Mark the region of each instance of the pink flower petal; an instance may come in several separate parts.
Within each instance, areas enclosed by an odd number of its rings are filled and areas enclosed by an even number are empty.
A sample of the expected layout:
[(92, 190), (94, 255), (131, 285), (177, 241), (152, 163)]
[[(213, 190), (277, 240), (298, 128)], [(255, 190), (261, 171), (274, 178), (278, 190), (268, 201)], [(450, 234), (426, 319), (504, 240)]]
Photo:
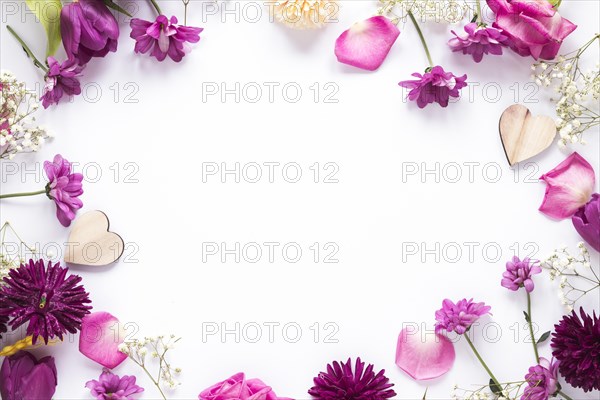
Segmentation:
[(381, 66), (400, 33), (399, 29), (387, 18), (383, 16), (375, 16), (361, 22), (356, 23), (349, 29), (342, 33), (336, 42), (335, 49), (335, 53), (339, 62), (367, 70), (373, 71)]
[(118, 347), (124, 340), (126, 334), (117, 318), (106, 312), (95, 312), (84, 317), (80, 334), (79, 349), (81, 353), (92, 360), (109, 369), (113, 369), (122, 363), (127, 357), (127, 355), (119, 351)]
[(437, 378), (450, 370), (454, 364), (455, 356), (454, 344), (445, 336), (438, 334), (429, 333), (425, 334), (413, 329), (403, 329), (398, 338), (396, 357), (396, 365), (416, 380), (425, 380)]
[(553, 218), (562, 219), (572, 216), (578, 209), (586, 204), (592, 196), (595, 184), (595, 176), (593, 168), (585, 159), (575, 152), (549, 172), (543, 175), (540, 179), (545, 181), (547, 185), (545, 196), (539, 210), (543, 213)]

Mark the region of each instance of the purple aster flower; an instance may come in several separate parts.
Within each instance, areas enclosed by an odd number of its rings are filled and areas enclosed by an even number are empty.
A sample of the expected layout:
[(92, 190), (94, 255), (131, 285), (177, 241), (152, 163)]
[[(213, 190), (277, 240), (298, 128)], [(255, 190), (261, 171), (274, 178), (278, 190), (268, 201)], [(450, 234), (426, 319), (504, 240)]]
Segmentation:
[(0, 369), (0, 395), (2, 399), (11, 400), (29, 399), (42, 400), (51, 400), (55, 392), (57, 384), (57, 373), (54, 358), (49, 356), (38, 360), (30, 353), (25, 351), (21, 351), (13, 355), (5, 358)]
[(30, 260), (28, 264), (23, 264), (18, 268), (9, 271), (9, 276), (4, 278), (4, 284), (0, 289), (0, 296), (4, 298), (4, 302), (0, 306), (0, 315), (10, 316), (10, 325), (13, 330), (27, 323), (27, 335), (33, 336), (32, 344), (36, 344), (37, 338), (42, 337), (47, 345), (49, 339), (56, 337), (62, 340), (64, 332), (75, 333), (81, 328), (82, 319), (92, 307), (86, 304), (91, 302), (83, 286), (79, 285), (82, 279), (76, 275), (67, 275), (69, 269), (61, 267), (59, 263), (53, 265), (50, 261), (46, 267), (43, 260), (36, 261)]
[(453, 31), (451, 31), (456, 37), (449, 40), (448, 44), (454, 52), (461, 51), (465, 54), (470, 54), (477, 63), (481, 62), (484, 54), (502, 55), (502, 48), (508, 37), (502, 33), (502, 30), (493, 27), (489, 27), (472, 22), (468, 24), (464, 27), (466, 34), (465, 36), (460, 36)]
[(174, 15), (170, 20), (164, 15), (159, 15), (155, 22), (147, 21), (135, 18), (130, 21), (130, 25), (132, 29), (130, 37), (136, 40), (135, 49), (135, 53), (147, 53), (152, 49), (151, 56), (155, 56), (158, 61), (162, 61), (166, 59), (167, 55), (175, 62), (180, 62), (189, 50), (187, 43), (195, 43), (199, 42), (200, 38), (199, 34), (203, 31), (203, 28), (190, 27), (177, 24), (178, 20)]
[(57, 104), (64, 94), (71, 96), (81, 94), (81, 87), (78, 78), (84, 67), (79, 66), (77, 60), (72, 58), (68, 59), (61, 64), (53, 57), (48, 57), (47, 62), (49, 68), (45, 80), (44, 92), (41, 98), (44, 108), (48, 108), (51, 104)]
[(502, 286), (510, 290), (515, 291), (524, 286), (526, 290), (530, 294), (534, 289), (534, 284), (532, 278), (533, 275), (541, 273), (541, 267), (534, 262), (533, 262), (528, 258), (521, 260), (518, 257), (514, 256), (512, 260), (506, 263), (506, 270), (503, 274), (503, 278), (501, 282)]
[(590, 201), (576, 211), (572, 218), (573, 224), (579, 234), (591, 247), (600, 252), (600, 194), (594, 193)]
[(316, 399), (329, 400), (380, 400), (394, 397), (397, 394), (390, 388), (394, 386), (385, 375), (385, 370), (382, 370), (375, 374), (373, 369), (373, 365), (369, 364), (365, 370), (365, 363), (358, 357), (353, 371), (351, 358), (345, 363), (336, 361), (331, 364), (327, 365), (327, 372), (321, 372), (318, 376), (314, 378), (314, 386), (307, 392)]
[(47, 161), (44, 162), (44, 170), (50, 182), (46, 186), (46, 191), (49, 198), (55, 201), (57, 209), (57, 217), (61, 224), (66, 227), (70, 225), (75, 216), (76, 211), (82, 207), (83, 203), (78, 197), (83, 194), (82, 185), (83, 175), (80, 173), (71, 173), (71, 164), (60, 155), (55, 155), (53, 162)]
[(559, 372), (571, 386), (581, 388), (586, 392), (594, 390), (600, 390), (600, 322), (595, 312), (590, 317), (581, 307), (580, 312), (581, 319), (574, 310), (570, 315), (565, 315), (561, 321), (555, 327), (555, 331), (552, 335), (551, 346), (553, 350), (553, 355), (559, 362)]
[(86, 64), (94, 57), (105, 57), (108, 53), (117, 51), (117, 41), (119, 37), (119, 27), (116, 19), (102, 0), (79, 0), (67, 4), (61, 9), (60, 23), (63, 45), (69, 58), (77, 59), (80, 66)]
[(92, 396), (99, 400), (130, 400), (134, 398), (133, 395), (143, 392), (145, 390), (136, 384), (136, 376), (126, 376), (120, 377), (105, 369), (100, 376), (98, 380), (91, 380), (86, 383), (86, 388), (90, 389)]
[(539, 364), (535, 366), (530, 367), (528, 373), (525, 377), (528, 386), (524, 390), (521, 400), (547, 400), (555, 395), (560, 389), (558, 382), (558, 363), (553, 360), (549, 361), (544, 358), (540, 358)]
[(440, 310), (436, 311), (435, 315), (437, 323), (435, 328), (437, 332), (444, 330), (448, 332), (453, 331), (460, 335), (468, 331), (473, 323), (486, 314), (490, 314), (491, 307), (487, 306), (482, 302), (474, 304), (473, 299), (468, 300), (463, 299), (454, 304), (451, 300), (445, 299)]
[(447, 107), (449, 102), (450, 97), (459, 98), (459, 90), (467, 86), (466, 80), (467, 76), (466, 74), (460, 77), (455, 76), (452, 72), (445, 72), (441, 66), (435, 66), (426, 70), (425, 74), (415, 73), (411, 75), (419, 79), (416, 80), (401, 81), (398, 85), (404, 88), (411, 89), (408, 95), (408, 99), (412, 101), (416, 100), (419, 108), (423, 108), (431, 103), (437, 102), (443, 107)]

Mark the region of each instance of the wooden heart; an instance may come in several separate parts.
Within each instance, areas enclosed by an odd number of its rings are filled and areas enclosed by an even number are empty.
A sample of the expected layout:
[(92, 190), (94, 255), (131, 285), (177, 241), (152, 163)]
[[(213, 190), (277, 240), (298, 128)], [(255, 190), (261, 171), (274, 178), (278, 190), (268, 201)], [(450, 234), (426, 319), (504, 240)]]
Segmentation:
[(69, 238), (65, 254), (65, 262), (73, 264), (95, 266), (103, 266), (114, 262), (120, 258), (124, 250), (124, 243), (122, 238), (117, 234), (109, 231), (109, 221), (107, 215), (100, 211), (90, 211), (78, 217), (74, 223)]
[(499, 127), (501, 139), (508, 162), (512, 166), (520, 162), (530, 158), (540, 153), (549, 147), (552, 143), (556, 134), (556, 126), (554, 121), (548, 116), (532, 116), (531, 112), (524, 105), (516, 104), (507, 108), (503, 113), (500, 119)]

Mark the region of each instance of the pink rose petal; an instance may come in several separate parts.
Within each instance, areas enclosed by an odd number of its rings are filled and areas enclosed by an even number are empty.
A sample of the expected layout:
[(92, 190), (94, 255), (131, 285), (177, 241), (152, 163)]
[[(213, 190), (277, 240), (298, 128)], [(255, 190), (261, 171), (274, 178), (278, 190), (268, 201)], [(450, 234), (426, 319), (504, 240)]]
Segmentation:
[(403, 329), (398, 337), (396, 357), (396, 365), (416, 380), (427, 380), (436, 378), (446, 373), (452, 368), (455, 358), (454, 344), (445, 336), (431, 333), (423, 334), (417, 330), (409, 329)]
[(375, 16), (361, 22), (356, 23), (349, 29), (342, 33), (336, 41), (335, 52), (339, 62), (363, 69), (373, 71), (381, 66), (400, 33), (399, 29), (387, 18), (383, 16)]
[(127, 357), (127, 355), (119, 351), (118, 347), (124, 341), (125, 333), (120, 324), (117, 318), (106, 312), (95, 312), (84, 317), (80, 334), (79, 349), (81, 353), (92, 360), (109, 369), (113, 369), (122, 363)]
[(562, 219), (572, 216), (578, 209), (586, 204), (592, 196), (595, 184), (595, 175), (592, 166), (582, 157), (576, 152), (575, 152), (549, 172), (543, 175), (540, 179), (545, 181), (547, 185), (545, 196), (539, 210), (543, 213), (553, 218)]

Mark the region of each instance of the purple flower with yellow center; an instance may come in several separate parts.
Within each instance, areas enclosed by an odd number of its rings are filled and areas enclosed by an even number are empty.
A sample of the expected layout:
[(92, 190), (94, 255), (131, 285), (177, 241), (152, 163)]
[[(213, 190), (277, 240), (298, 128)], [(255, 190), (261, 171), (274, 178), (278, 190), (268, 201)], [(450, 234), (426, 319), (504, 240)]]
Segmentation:
[(553, 360), (550, 361), (544, 358), (540, 358), (539, 364), (531, 367), (525, 377), (527, 385), (524, 390), (521, 400), (547, 400), (551, 397), (554, 397), (560, 389), (558, 381), (558, 363)]
[(68, 56), (77, 60), (80, 66), (86, 64), (94, 57), (104, 57), (110, 52), (116, 52), (119, 35), (119, 27), (117, 21), (103, 0), (77, 0), (63, 6), (60, 17), (60, 23), (63, 45)]
[(506, 270), (503, 274), (503, 278), (500, 285), (510, 290), (515, 291), (523, 287), (530, 294), (534, 289), (534, 283), (532, 279), (533, 275), (541, 273), (541, 267), (535, 263), (532, 263), (530, 259), (528, 258), (521, 260), (518, 257), (514, 256), (512, 260), (506, 263)]
[(86, 388), (90, 389), (91, 394), (98, 400), (130, 400), (134, 399), (133, 395), (141, 393), (145, 390), (136, 384), (136, 376), (126, 376), (120, 377), (105, 369), (100, 376), (98, 380), (91, 380), (86, 383)]
[(51, 400), (55, 392), (57, 384), (57, 373), (54, 358), (49, 356), (38, 360), (30, 353), (25, 351), (21, 351), (16, 354), (5, 358), (0, 369), (0, 394), (2, 399), (9, 400), (23, 400), (27, 399), (44, 400)]
[(190, 27), (178, 24), (177, 18), (173, 16), (169, 19), (164, 15), (160, 14), (154, 22), (134, 18), (129, 22), (132, 30), (130, 35), (136, 42), (134, 51), (137, 53), (147, 53), (151, 51), (150, 55), (154, 57), (159, 61), (164, 61), (168, 55), (174, 62), (180, 62), (189, 50), (187, 43), (197, 43), (200, 39), (200, 34), (203, 30), (203, 28)]
[(450, 332), (454, 332), (461, 335), (467, 332), (470, 328), (472, 324), (482, 316), (490, 313), (491, 307), (487, 306), (482, 302), (478, 303), (473, 302), (473, 298), (469, 300), (463, 299), (455, 303), (448, 299), (444, 299), (442, 308), (435, 313), (436, 321), (435, 329), (438, 333), (443, 330)]
[(580, 307), (580, 316), (574, 311), (569, 315), (564, 316), (560, 322), (555, 326), (555, 331), (552, 335), (551, 346), (553, 350), (553, 356), (560, 362), (559, 371), (562, 376), (571, 386), (583, 389), (585, 393), (594, 390), (600, 390), (600, 322), (595, 312), (590, 316)]
[(419, 108), (423, 108), (431, 103), (438, 102), (443, 108), (448, 106), (450, 97), (456, 98), (460, 97), (459, 90), (467, 86), (466, 80), (468, 76), (464, 75), (459, 77), (450, 72), (446, 72), (441, 66), (435, 66), (428, 68), (424, 74), (417, 73), (411, 74), (418, 79), (414, 80), (401, 81), (398, 85), (411, 91), (408, 94), (408, 99), (412, 101), (416, 101)]
[(82, 207), (83, 203), (78, 197), (83, 194), (82, 184), (83, 176), (81, 173), (71, 173), (71, 163), (60, 155), (55, 155), (53, 162), (47, 161), (44, 162), (44, 170), (49, 180), (46, 189), (48, 197), (56, 202), (57, 212), (57, 217), (61, 224), (66, 227), (70, 225), (72, 220), (74, 220), (76, 211)]
[(464, 55), (468, 54), (472, 56), (475, 62), (481, 62), (484, 54), (502, 55), (502, 48), (508, 37), (502, 33), (502, 30), (473, 22), (468, 24), (464, 28), (466, 35), (459, 36), (455, 31), (450, 31), (456, 36), (449, 40), (448, 44), (454, 52), (462, 51)]
[(61, 64), (53, 57), (47, 57), (48, 70), (45, 80), (44, 92), (41, 98), (44, 108), (48, 108), (51, 104), (58, 104), (60, 100), (65, 94), (69, 96), (77, 95), (81, 94), (81, 86), (78, 78), (84, 67), (79, 66), (77, 60), (72, 58), (65, 61)]
[(85, 315), (89, 314), (91, 309), (89, 295), (80, 283), (82, 279), (76, 275), (68, 275), (68, 268), (61, 267), (59, 263), (53, 264), (49, 261), (46, 266), (44, 260), (35, 261), (31, 259), (28, 264), (23, 264), (18, 268), (9, 271), (9, 276), (4, 278), (4, 284), (0, 289), (0, 295), (4, 300), (0, 306), (0, 314), (10, 318), (9, 324), (13, 330), (23, 325), (27, 324), (26, 334), (33, 337), (32, 341), (34, 345), (41, 336), (47, 345), (50, 339), (57, 337), (62, 340), (66, 332), (75, 334), (81, 327), (82, 320)]
[(327, 365), (327, 372), (321, 372), (318, 376), (314, 378), (314, 386), (310, 389), (308, 393), (315, 398), (321, 400), (382, 400), (394, 397), (396, 394), (392, 388), (394, 386), (385, 375), (385, 370), (382, 370), (375, 374), (373, 365), (369, 364), (365, 369), (365, 363), (358, 357), (353, 370), (351, 358), (345, 363), (336, 361), (331, 364)]

